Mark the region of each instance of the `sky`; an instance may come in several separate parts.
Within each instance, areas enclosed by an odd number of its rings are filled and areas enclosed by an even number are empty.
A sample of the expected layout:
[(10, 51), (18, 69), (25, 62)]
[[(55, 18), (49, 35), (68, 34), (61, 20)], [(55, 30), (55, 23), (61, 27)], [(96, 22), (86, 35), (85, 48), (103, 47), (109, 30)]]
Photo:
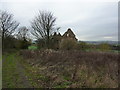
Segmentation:
[(34, 18), (34, 17), (38, 15), (39, 10), (44, 10), (49, 11), (53, 13), (56, 18), (57, 16), (56, 25), (57, 27), (61, 27), (62, 28), (58, 31), (62, 34), (67, 31), (68, 27), (69, 29), (70, 27), (75, 34), (77, 39), (83, 41), (108, 41), (112, 40), (113, 41), (117, 41), (118, 39), (118, 0), (1, 0), (0, 3), (0, 10), (5, 10), (13, 14), (14, 15), (14, 19), (20, 22), (20, 26), (28, 26), (26, 27), (30, 28), (30, 23)]

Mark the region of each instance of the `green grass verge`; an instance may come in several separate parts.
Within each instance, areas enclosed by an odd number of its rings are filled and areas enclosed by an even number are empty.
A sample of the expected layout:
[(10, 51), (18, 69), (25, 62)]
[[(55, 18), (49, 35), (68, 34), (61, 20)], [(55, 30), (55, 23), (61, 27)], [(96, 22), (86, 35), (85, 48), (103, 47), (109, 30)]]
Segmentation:
[(37, 50), (38, 49), (37, 46), (29, 46), (28, 49), (31, 50)]
[(3, 55), (3, 59), (2, 63), (3, 61), (2, 70), (2, 77), (3, 75), (2, 80), (3, 88), (17, 88), (17, 83), (19, 80), (19, 75), (16, 71), (16, 67), (17, 67), (16, 63), (16, 59), (14, 58), (15, 56), (15, 54), (11, 53), (13, 54), (9, 54)]

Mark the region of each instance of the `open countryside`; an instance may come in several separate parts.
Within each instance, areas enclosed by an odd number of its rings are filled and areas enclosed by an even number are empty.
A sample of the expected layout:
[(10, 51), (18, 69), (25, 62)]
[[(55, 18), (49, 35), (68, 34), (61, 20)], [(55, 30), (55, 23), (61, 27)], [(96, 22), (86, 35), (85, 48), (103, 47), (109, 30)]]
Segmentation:
[[(116, 40), (117, 36), (115, 35), (116, 29), (113, 27), (111, 33), (108, 29), (112, 21), (105, 26), (102, 24), (98, 24), (102, 27), (96, 31), (94, 36), (90, 31), (93, 26), (97, 28), (97, 22), (90, 26), (89, 27), (89, 31), (85, 24), (81, 24), (76, 21), (84, 30), (80, 33), (79, 29), (77, 34), (76, 30), (77, 26), (74, 24), (74, 20), (72, 18), (72, 26), (70, 21), (69, 23), (59, 27), (59, 23), (60, 21), (56, 16), (57, 11), (56, 9), (55, 15), (52, 10), (42, 10), (32, 5), (34, 9), (34, 7), (39, 9), (37, 14), (31, 19), (29, 27), (26, 23), (21, 23), (23, 18), (19, 17), (21, 19), (16, 20), (14, 16), (10, 11), (10, 9), (6, 10), (2, 9), (0, 11), (0, 37), (2, 40), (2, 89), (11, 88), (46, 88), (50, 89), (55, 88), (108, 88), (118, 88), (120, 84), (118, 80), (119, 74), (118, 75), (119, 68), (119, 64), (118, 60), (120, 55), (120, 43)], [(67, 20), (66, 12), (65, 11), (64, 19), (60, 18), (62, 20)], [(30, 17), (30, 14), (24, 13), (26, 14), (24, 18), (27, 18), (26, 15)], [(108, 7), (114, 6), (114, 4), (108, 4)], [(111, 35), (111, 37), (105, 36), (103, 35)], [(84, 33), (85, 28), (86, 30), (86, 36)], [(79, 22), (79, 20), (77, 17), (72, 17), (76, 19), (77, 18)], [(85, 37), (83, 41), (81, 37)], [(6, 4), (6, 7), (9, 7), (9, 5)], [(97, 3), (95, 7), (99, 6)], [(105, 7), (106, 13), (108, 11)], [(61, 29), (65, 27), (68, 29)], [(97, 34), (102, 33), (101, 36)], [(90, 35), (93, 37), (86, 37)], [(19, 5), (14, 7), (19, 7), (20, 3)], [(16, 11), (19, 8), (15, 8)], [(94, 6), (90, 8), (95, 8)], [(16, 15), (20, 16), (17, 13)], [(83, 7), (80, 3), (81, 7)], [(111, 13), (113, 13), (112, 11), (111, 9)], [(73, 13), (69, 13), (69, 15), (71, 14)], [(64, 14), (60, 14), (61, 16)], [(104, 19), (102, 16), (102, 20)], [(63, 22), (69, 22), (65, 21)], [(74, 3), (73, 4), (75, 7)], [(63, 6), (64, 8), (64, 3)], [(28, 12), (30, 11), (25, 11)]]

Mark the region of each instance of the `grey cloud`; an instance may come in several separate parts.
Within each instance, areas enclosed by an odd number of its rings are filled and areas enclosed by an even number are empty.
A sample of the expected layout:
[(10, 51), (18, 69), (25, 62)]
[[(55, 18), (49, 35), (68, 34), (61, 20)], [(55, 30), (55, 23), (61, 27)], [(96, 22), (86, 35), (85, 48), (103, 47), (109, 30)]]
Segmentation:
[(54, 14), (57, 18), (57, 26), (60, 26), (61, 28), (60, 32), (63, 34), (68, 28), (71, 28), (76, 35), (79, 40), (83, 39), (86, 40), (107, 40), (101, 37), (110, 36), (115, 37), (110, 39), (111, 40), (117, 40), (118, 26), (117, 27), (118, 21), (117, 23), (118, 15), (118, 10), (117, 2), (115, 3), (111, 2), (97, 3), (82, 3), (74, 2), (70, 3), (64, 2), (48, 2), (50, 3), (45, 2), (35, 3), (37, 2), (28, 3), (24, 2), (20, 3), (13, 2), (15, 3), (8, 2), (4, 2), (6, 3), (0, 3), (0, 6), (3, 5), (2, 9), (8, 10), (10, 12), (14, 14), (15, 18), (16, 19), (22, 24), (20, 25), (25, 25), (29, 27), (30, 26), (30, 22), (37, 14), (39, 9), (40, 10), (47, 10), (53, 12)]

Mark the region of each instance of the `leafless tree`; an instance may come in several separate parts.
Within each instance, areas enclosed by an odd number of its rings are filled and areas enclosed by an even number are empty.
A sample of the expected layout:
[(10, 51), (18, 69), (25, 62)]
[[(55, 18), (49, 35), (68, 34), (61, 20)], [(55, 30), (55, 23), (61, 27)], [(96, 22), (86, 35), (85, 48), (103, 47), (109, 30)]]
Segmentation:
[(27, 40), (28, 36), (28, 31), (30, 31), (26, 28), (28, 27), (23, 26), (18, 29), (18, 33), (16, 35), (17, 39), (23, 40)]
[(13, 34), (15, 30), (19, 25), (19, 23), (18, 22), (13, 20), (13, 15), (8, 13), (7, 11), (0, 11), (0, 29), (2, 32), (2, 38), (4, 41), (4, 38)]
[(38, 17), (37, 15), (31, 23), (32, 29), (33, 29), (31, 33), (33, 34), (31, 35), (34, 35), (37, 39), (41, 38), (45, 40), (47, 43), (47, 47), (49, 48), (50, 35), (57, 29), (55, 27), (56, 17), (54, 17), (53, 13), (46, 11), (39, 11)]

